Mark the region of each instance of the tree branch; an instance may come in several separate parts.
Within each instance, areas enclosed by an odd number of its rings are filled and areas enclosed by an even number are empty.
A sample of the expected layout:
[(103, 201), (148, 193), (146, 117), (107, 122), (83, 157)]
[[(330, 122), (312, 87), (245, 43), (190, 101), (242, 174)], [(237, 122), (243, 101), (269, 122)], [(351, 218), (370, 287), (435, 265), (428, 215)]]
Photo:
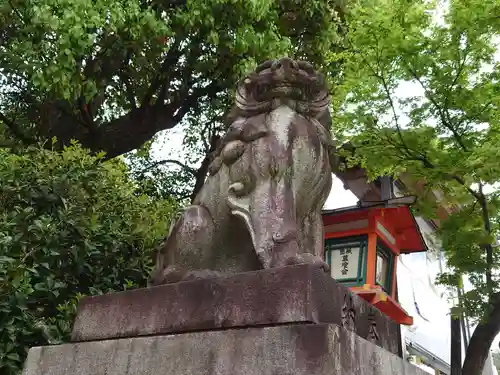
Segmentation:
[(474, 199), (474, 202), (470, 211), (468, 215), (468, 217), (470, 217), (474, 211), (477, 205), (478, 202), (480, 202), (476, 199), (475, 201)]
[(210, 146), (206, 153), (205, 157), (202, 162), (200, 168), (196, 171), (195, 176), (195, 185), (192, 192), (190, 197), (192, 203), (193, 203), (197, 195), (202, 188), (204, 184), (206, 176), (207, 176), (210, 164), (212, 161), (212, 156), (219, 144), (220, 138), (217, 134), (212, 134), (210, 141)]
[(35, 142), (35, 140), (26, 135), (17, 124), (13, 121), (9, 119), (1, 112), (0, 113), (0, 121), (1, 121), (7, 126), (14, 136), (23, 142), (27, 144), (31, 144)]
[(216, 95), (219, 91), (219, 87), (217, 81), (213, 81), (205, 87), (198, 88), (194, 88), (192, 94), (186, 95), (187, 90), (183, 90), (183, 93), (179, 93), (178, 98), (170, 103), (161, 107), (154, 112), (154, 116), (169, 113), (172, 117), (172, 123), (176, 124), (179, 123), (188, 112), (195, 107), (201, 97)]
[(96, 125), (92, 116), (90, 113), (88, 106), (84, 99), (84, 98), (83, 94), (78, 100), (79, 108), (83, 119), (82, 124), (88, 128), (91, 132), (95, 133), (98, 129), (97, 125)]
[[(382, 73), (380, 73), (373, 67), (371, 65), (362, 55), (361, 57), (366, 65), (375, 77), (381, 81), (387, 99), (391, 108), (392, 113), (400, 141), (404, 148), (408, 151), (410, 150), (405, 141), (402, 133), (395, 107), (394, 102), (386, 80), (385, 79)], [(377, 48), (376, 52), (377, 60), (377, 67), (380, 71), (379, 65), (378, 67), (379, 61), (379, 52)]]
[(160, 165), (170, 164), (174, 164), (181, 167), (182, 168), (194, 176), (196, 175), (196, 169), (193, 168), (177, 160), (171, 159), (167, 159), (159, 161), (153, 163), (143, 170), (138, 174), (143, 175), (152, 169)]
[[(96, 53), (95, 57), (89, 56), (83, 70), (84, 77), (93, 77), (99, 85), (104, 77), (113, 77), (120, 68), (121, 67), (126, 56), (126, 52), (124, 48), (119, 48), (115, 51), (112, 51), (120, 41), (118, 36), (113, 34), (106, 34), (101, 37), (101, 42), (99, 46), (100, 50)], [(109, 51), (110, 53), (106, 55)]]
[(381, 81), (392, 111), (398, 135), (403, 146), (409, 151), (409, 149), (404, 140), (399, 123), (399, 120), (396, 111), (395, 107), (389, 88), (385, 79), (382, 74), (377, 77)]
[(462, 375), (480, 375), (482, 372), (492, 344), (495, 338), (500, 331), (500, 294), (493, 294), (490, 306), (490, 311), (486, 313), (484, 318), (475, 329), (471, 337), (466, 353), (462, 369)]
[[(454, 78), (448, 89), (448, 93), (445, 97), (443, 108), (444, 112), (445, 112), (448, 123), (451, 127), (452, 121), (449, 111), (449, 100), (451, 93), (451, 91), (458, 81), (462, 74), (464, 69), (468, 54), (469, 50), (468, 49), (469, 45), (467, 44), (464, 50), (464, 54), (462, 59), (460, 59), (460, 51), (457, 53), (459, 54), (458, 59), (458, 66), (456, 69), (456, 73)], [(461, 136), (456, 131), (459, 140), (461, 140)], [(463, 32), (459, 34), (459, 40), (463, 33)], [(463, 144), (461, 147), (466, 151)]]
[[(195, 108), (203, 97), (215, 97), (226, 83), (212, 76), (208, 82), (195, 82), (193, 75), (193, 65), (197, 65), (197, 57), (200, 52), (196, 46), (188, 51), (179, 49), (183, 41), (177, 37), (171, 48), (163, 58), (162, 66), (165, 74), (155, 75), (156, 81), (146, 86), (146, 95), (141, 94), (139, 98), (135, 97), (137, 108), (109, 121), (104, 121), (90, 131), (88, 118), (84, 118), (85, 112), (80, 103), (75, 103), (83, 115), (74, 114), (75, 102), (70, 108), (67, 104), (59, 108), (57, 101), (48, 101), (35, 108), (43, 107), (43, 111), (34, 112), (30, 119), (40, 124), (44, 137), (57, 137), (59, 146), (65, 145), (73, 138), (81, 142), (82, 146), (96, 152), (105, 151), (107, 160), (137, 148), (159, 131), (173, 128), (183, 119), (188, 112)], [(116, 35), (105, 35), (99, 43), (103, 48), (89, 58), (86, 65), (83, 69), (85, 76), (97, 80), (99, 91), (103, 92), (102, 85), (107, 85), (112, 77), (122, 70), (127, 51), (116, 46)], [(96, 116), (95, 110), (101, 106), (104, 96), (100, 95), (93, 98), (87, 105), (92, 119)], [(180, 75), (180, 86), (174, 93), (169, 85), (175, 82), (168, 79), (172, 75)], [(182, 65), (178, 60), (182, 54), (187, 54), (186, 60), (182, 59)], [(141, 100), (151, 104), (140, 105)], [(128, 102), (133, 100), (128, 92)], [(123, 81), (118, 83), (123, 88)], [(163, 90), (159, 95), (158, 89)], [(206, 86), (200, 87), (202, 83)]]
[(19, 11), (14, 5), (11, 0), (8, 1), (8, 2), (11, 8), (21, 21), (24, 25), (26, 25), (26, 21), (25, 21), (23, 16)]
[[(210, 146), (208, 142), (207, 143), (207, 139), (208, 138), (212, 136), (211, 126), (214, 124), (209, 121), (207, 121), (201, 132), (200, 137), (201, 140), (203, 144), (205, 153), (208, 153), (210, 148)], [(207, 132), (209, 133), (209, 136), (207, 138)]]
[(133, 110), (137, 108), (134, 91), (132, 87), (132, 80), (127, 68), (126, 65), (130, 63), (130, 60), (132, 55), (132, 51), (129, 49), (127, 52), (127, 56), (125, 60), (124, 65), (121, 70), (122, 78), (125, 88), (125, 92), (130, 105), (132, 109)]
[[(411, 153), (412, 150), (407, 148), (403, 148), (406, 158), (405, 160), (410, 160), (417, 161), (421, 162), (424, 168), (431, 169), (436, 169), (436, 167), (428, 158), (428, 157), (421, 153), (417, 155)], [(467, 185), (465, 181), (462, 177), (455, 175), (447, 173), (443, 173), (443, 177), (445, 177), (450, 180), (454, 180), (464, 187), (476, 200), (481, 201), (481, 193), (477, 192)], [(392, 143), (393, 147), (397, 147), (397, 146)]]
[(406, 65), (408, 70), (412, 76), (420, 85), (424, 90), (426, 98), (428, 99), (435, 108), (439, 115), (442, 125), (446, 128), (452, 133), (455, 140), (459, 146), (463, 151), (468, 152), (467, 148), (463, 142), (461, 137), (456, 130), (448, 120), (444, 112), (444, 109), (440, 107), (440, 106), (435, 99), (433, 95), (431, 95), (427, 87), (423, 82), (414, 69), (412, 69), (407, 63)]
[[(146, 92), (141, 102), (141, 107), (147, 106), (152, 104), (151, 101), (154, 94), (159, 90), (161, 85), (166, 80), (165, 74), (179, 59), (182, 55), (182, 51), (179, 49), (180, 43), (181, 38), (177, 36), (172, 45), (169, 49), (157, 73)], [(163, 86), (162, 91), (168, 90), (169, 89)], [(169, 85), (169, 82), (165, 83)]]
[[(493, 298), (494, 288), (494, 284), (492, 275), (493, 259), (493, 248), (491, 242), (481, 246), (486, 251), (486, 281), (487, 293), (491, 302)], [(483, 192), (483, 185), (481, 182), (479, 185), (479, 194), (481, 198), (479, 201), (481, 207), (483, 223), (483, 226), (487, 236), (491, 236), (492, 229), (491, 228), (491, 221), (489, 216), (487, 200)]]
[[(458, 65), (456, 73), (454, 78), (450, 86), (450, 90), (453, 86), (455, 86), (463, 71), (468, 55), (469, 51), (468, 49), (469, 45), (467, 44), (466, 48), (464, 50), (464, 54), (462, 59), (461, 60), (459, 55), (458, 60)], [(447, 107), (447, 100), (449, 99), (447, 95), (445, 103), (445, 107)], [(463, 34), (463, 30), (459, 35), (459, 39)]]
[[(106, 160), (110, 159), (139, 147), (159, 131), (174, 128), (189, 111), (196, 107), (198, 102), (202, 97), (215, 95), (218, 91), (218, 82), (213, 81), (208, 85), (201, 88), (195, 88), (192, 94), (187, 97), (181, 97), (167, 104), (155, 109), (148, 107), (133, 110), (122, 116), (100, 125), (96, 134), (88, 134), (80, 130), (78, 134), (73, 130), (69, 135), (81, 142), (82, 146), (94, 151), (106, 151)], [(59, 118), (57, 123), (50, 127), (63, 145), (69, 141), (67, 129), (68, 117), (63, 120)]]
[(478, 121), (485, 122), (488, 120), (484, 120), (480, 119), (480, 116), (490, 108), (493, 103), (493, 101), (489, 101), (484, 105), (482, 109), (477, 112), (470, 115), (465, 114), (464, 113), (463, 118), (471, 122), (474, 121)]
[(136, 104), (134, 92), (131, 85), (131, 80), (129, 76), (126, 76), (124, 80), (125, 89), (127, 97), (128, 100), (131, 106), (132, 110), (137, 109), (137, 104)]

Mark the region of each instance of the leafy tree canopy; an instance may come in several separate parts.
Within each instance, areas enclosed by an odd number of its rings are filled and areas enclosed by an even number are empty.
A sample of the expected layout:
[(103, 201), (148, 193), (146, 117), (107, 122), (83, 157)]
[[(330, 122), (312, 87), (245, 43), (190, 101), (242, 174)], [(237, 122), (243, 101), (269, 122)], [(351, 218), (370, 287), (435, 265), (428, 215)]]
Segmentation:
[[(302, 57), (324, 66), (324, 54), (338, 46), (339, 19), (343, 3), (332, 0), (116, 0), (111, 1), (71, 0), (9, 0), (0, 4), (0, 70), (3, 86), (0, 96), (0, 122), (6, 134), (27, 143), (56, 136), (60, 147), (74, 138), (93, 151), (105, 151), (110, 158), (138, 148), (160, 130), (171, 129), (188, 115), (198, 118), (200, 111), (220, 112), (225, 110), (236, 80), (259, 62), (284, 55)], [(335, 73), (337, 64), (333, 62), (330, 71)], [(207, 121), (213, 120), (209, 113)]]
[(122, 161), (116, 159), (102, 163), (99, 156), (90, 156), (88, 152), (75, 144), (59, 152), (32, 146), (17, 154), (0, 148), (0, 374), (19, 374), (29, 347), (58, 343), (67, 339), (72, 327), (77, 302), (81, 296), (106, 293), (145, 285), (153, 262), (153, 248), (167, 232), (169, 220), (177, 209), (173, 201), (146, 196), (128, 176), (128, 170)]
[[(498, 190), (490, 188), (500, 181), (500, 94), (498, 50), (500, 31), (500, 1), (452, 0), (446, 2), (393, 0), (360, 0), (347, 14), (347, 52), (331, 54), (331, 61), (344, 60), (343, 83), (337, 87), (335, 107), (335, 131), (339, 139), (352, 142), (356, 149), (355, 155), (349, 157), (351, 163), (359, 163), (369, 171), (372, 177), (388, 174), (411, 176), (413, 183), (408, 186), (420, 195), (419, 208), (421, 213), (428, 218), (441, 219), (440, 238), (452, 273), (442, 275), (441, 281), (456, 288), (461, 275), (467, 276), (473, 288), (465, 295), (461, 305), (469, 315), (481, 320), (470, 343), (463, 369), (465, 375), (479, 374), (493, 339), (500, 329), (499, 272), (499, 252), (494, 245), (497, 234), (500, 204)], [(430, 198), (430, 191), (441, 192), (443, 200), (437, 204)], [(449, 216), (438, 216), (438, 204), (451, 211)]]
[[(0, 3), (0, 342), (0, 372), (10, 374), (19, 373), (28, 347), (59, 342), (67, 338), (78, 299), (84, 294), (95, 294), (144, 285), (151, 263), (151, 251), (157, 240), (165, 235), (168, 221), (177, 207), (168, 197), (186, 198), (190, 193), (179, 180), (199, 185), (205, 177), (209, 151), (213, 149), (223, 128), (223, 114), (228, 109), (236, 80), (261, 61), (285, 55), (306, 59), (327, 70), (333, 82), (337, 76), (339, 63), (325, 63), (325, 52), (337, 48), (343, 3), (330, 0), (123, 0), (105, 1), (75, 0), (9, 0)], [(150, 159), (150, 148), (157, 132), (174, 128), (182, 122), (186, 127), (185, 143), (194, 150), (191, 163), (201, 163), (200, 169), (184, 168), (178, 173), (168, 170), (164, 175)], [(126, 165), (120, 159), (106, 160), (137, 149)], [(90, 153), (73, 144), (73, 138), (81, 143)], [(135, 181), (128, 178), (131, 170)]]

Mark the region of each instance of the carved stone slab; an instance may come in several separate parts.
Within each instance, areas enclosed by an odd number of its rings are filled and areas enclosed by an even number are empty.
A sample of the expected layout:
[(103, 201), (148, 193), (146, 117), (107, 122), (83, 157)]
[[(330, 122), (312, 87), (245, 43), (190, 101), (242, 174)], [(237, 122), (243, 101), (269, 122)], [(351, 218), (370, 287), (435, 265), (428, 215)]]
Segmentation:
[(317, 324), (297, 324), (269, 327), (224, 330), (157, 336), (129, 338), (94, 342), (73, 343), (56, 346), (32, 348), (28, 355), (23, 375), (212, 375), (425, 375), (424, 371), (417, 368), (406, 361), (360, 338), (356, 335), (335, 325)]
[(253, 327), (297, 323), (333, 323), (350, 330), (393, 353), (398, 354), (398, 333), (399, 325), (360, 298), (350, 293), (345, 287), (317, 268), (306, 265), (300, 265), (238, 274), (230, 277), (191, 281), (86, 298), (81, 299), (72, 335), (73, 342), (129, 337), (243, 327)]

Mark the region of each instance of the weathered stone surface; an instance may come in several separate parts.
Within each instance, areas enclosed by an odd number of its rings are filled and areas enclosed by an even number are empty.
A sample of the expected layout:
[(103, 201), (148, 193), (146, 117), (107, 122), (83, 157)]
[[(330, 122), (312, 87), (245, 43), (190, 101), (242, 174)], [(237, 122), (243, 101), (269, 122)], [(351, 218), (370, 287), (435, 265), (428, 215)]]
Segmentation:
[(398, 325), (375, 308), (356, 296), (316, 267), (301, 265), (239, 274), (231, 277), (191, 281), (81, 299), (71, 341), (85, 341), (215, 329), (297, 323), (333, 323), (354, 331), (359, 335), (394, 353), (398, 352)]
[(424, 375), (424, 372), (398, 357), (335, 325), (311, 325), (307, 324), (243, 329), (238, 329), (112, 340), (97, 342), (76, 343), (50, 347), (37, 347), (30, 350), (23, 375), (208, 375)]
[(285, 58), (261, 63), (254, 71), (241, 80), (236, 90), (235, 105), (228, 119), (228, 128), (213, 155), (207, 179), (190, 206), (184, 210), (161, 246), (150, 283), (156, 285), (206, 277), (216, 273), (220, 276), (296, 264), (315, 264), (328, 268), (322, 257), (324, 248), (321, 210), (331, 190), (332, 182), (330, 161), (334, 148), (330, 131), (331, 123), (329, 90), (324, 76), (308, 63)]

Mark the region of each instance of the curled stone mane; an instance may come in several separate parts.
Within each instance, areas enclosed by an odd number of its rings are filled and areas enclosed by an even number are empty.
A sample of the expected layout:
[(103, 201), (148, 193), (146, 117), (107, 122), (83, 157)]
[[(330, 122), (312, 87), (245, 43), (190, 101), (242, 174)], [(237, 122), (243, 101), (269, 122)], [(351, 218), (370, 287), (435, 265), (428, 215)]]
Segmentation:
[(314, 69), (308, 62), (285, 59), (267, 61), (257, 67), (256, 70), (243, 79), (239, 84), (236, 91), (236, 106), (239, 110), (240, 116), (249, 117), (261, 113), (268, 112), (284, 104), (304, 116), (316, 118), (328, 109), (330, 101), (324, 75)]
[[(237, 87), (235, 104), (227, 117), (228, 129), (212, 156), (212, 162), (209, 168), (209, 174), (213, 175), (217, 173), (223, 164), (230, 165), (236, 161), (245, 151), (247, 144), (267, 135), (269, 130), (264, 115), (284, 104), (306, 118), (315, 126), (323, 145), (329, 149), (333, 146), (330, 133), (331, 119), (329, 111), (330, 99), (324, 75), (314, 69), (311, 63), (284, 58), (279, 60), (270, 60), (261, 64), (240, 82)], [(227, 147), (230, 142), (231, 146)]]

